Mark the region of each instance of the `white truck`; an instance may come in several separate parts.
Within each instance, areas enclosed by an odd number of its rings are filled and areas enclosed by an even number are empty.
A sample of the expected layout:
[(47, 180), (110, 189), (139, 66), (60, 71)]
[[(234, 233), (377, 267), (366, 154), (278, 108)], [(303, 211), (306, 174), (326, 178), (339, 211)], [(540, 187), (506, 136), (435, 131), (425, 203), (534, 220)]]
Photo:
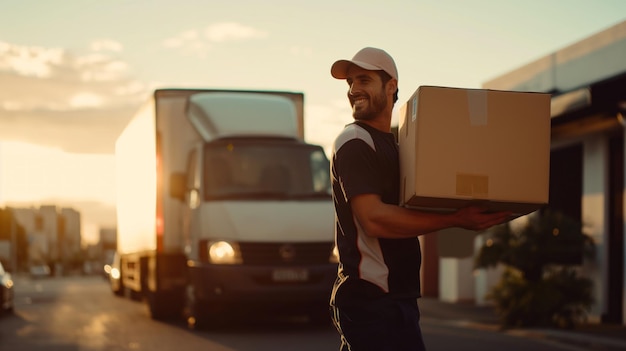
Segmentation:
[(240, 313), (268, 312), (272, 313), (305, 313), (319, 321), (328, 319), (328, 303), (331, 287), (336, 276), (337, 256), (333, 236), (333, 209), (329, 180), (329, 162), (322, 147), (304, 142), (304, 95), (296, 92), (183, 89), (158, 89), (131, 120), (116, 142), (117, 202), (117, 255), (110, 278), (112, 290), (117, 294), (147, 301), (152, 319), (164, 319), (180, 316), (197, 325), (219, 324)]

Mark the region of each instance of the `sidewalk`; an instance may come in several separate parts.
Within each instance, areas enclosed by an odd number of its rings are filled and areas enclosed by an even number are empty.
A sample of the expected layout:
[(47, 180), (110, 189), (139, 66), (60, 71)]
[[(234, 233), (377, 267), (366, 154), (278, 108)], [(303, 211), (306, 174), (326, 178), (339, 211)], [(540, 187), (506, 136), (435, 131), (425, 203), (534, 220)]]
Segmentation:
[(591, 350), (626, 350), (626, 325), (604, 324), (592, 324), (580, 326), (572, 330), (549, 328), (535, 328), (502, 330), (492, 307), (486, 306), (477, 306), (472, 303), (447, 303), (434, 298), (420, 298), (418, 302), (424, 322), (434, 322), (472, 329), (486, 329), (505, 332), (514, 335), (526, 337), (549, 339), (579, 346)]

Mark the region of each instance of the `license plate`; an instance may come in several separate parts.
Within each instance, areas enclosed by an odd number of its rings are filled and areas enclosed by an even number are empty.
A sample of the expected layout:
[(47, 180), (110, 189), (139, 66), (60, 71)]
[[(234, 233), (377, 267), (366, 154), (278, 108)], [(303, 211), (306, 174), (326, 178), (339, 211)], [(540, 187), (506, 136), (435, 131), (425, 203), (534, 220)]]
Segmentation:
[(272, 274), (272, 280), (276, 282), (303, 282), (308, 280), (309, 276), (307, 269), (275, 269)]

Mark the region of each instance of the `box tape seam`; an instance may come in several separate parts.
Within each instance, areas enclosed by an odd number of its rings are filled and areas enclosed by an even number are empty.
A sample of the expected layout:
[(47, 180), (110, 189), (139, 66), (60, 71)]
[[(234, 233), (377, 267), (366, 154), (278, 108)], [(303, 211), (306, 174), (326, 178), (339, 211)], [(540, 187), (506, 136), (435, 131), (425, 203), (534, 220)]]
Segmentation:
[(469, 113), (470, 123), (471, 126), (482, 126), (487, 125), (488, 121), (488, 92), (485, 90), (475, 89), (467, 90), (467, 96)]

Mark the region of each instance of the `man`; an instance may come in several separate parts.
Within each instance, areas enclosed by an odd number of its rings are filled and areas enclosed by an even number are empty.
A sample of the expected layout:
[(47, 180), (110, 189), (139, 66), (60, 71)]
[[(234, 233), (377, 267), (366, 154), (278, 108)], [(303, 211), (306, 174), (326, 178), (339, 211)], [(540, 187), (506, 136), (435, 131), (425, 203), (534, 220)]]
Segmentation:
[(347, 80), (348, 96), (355, 122), (348, 125), (335, 140), (332, 157), (331, 172), (336, 219), (336, 241), (340, 256), (338, 275), (331, 298), (333, 319), (341, 337), (341, 351), (379, 351), (425, 350), (419, 323), (420, 314), (417, 303), (420, 292), (420, 278), (421, 252), (418, 236), (451, 227), (459, 227), (472, 230), (483, 230), (507, 220), (510, 213), (484, 213), (481, 208), (469, 207), (447, 214), (418, 211), (399, 207), (399, 159), (397, 142), (391, 131), (392, 108), (397, 99), (398, 85), (398, 72), (393, 58), (383, 50), (368, 47), (361, 50), (350, 60), (338, 60), (331, 66), (331, 73), (334, 78)]

